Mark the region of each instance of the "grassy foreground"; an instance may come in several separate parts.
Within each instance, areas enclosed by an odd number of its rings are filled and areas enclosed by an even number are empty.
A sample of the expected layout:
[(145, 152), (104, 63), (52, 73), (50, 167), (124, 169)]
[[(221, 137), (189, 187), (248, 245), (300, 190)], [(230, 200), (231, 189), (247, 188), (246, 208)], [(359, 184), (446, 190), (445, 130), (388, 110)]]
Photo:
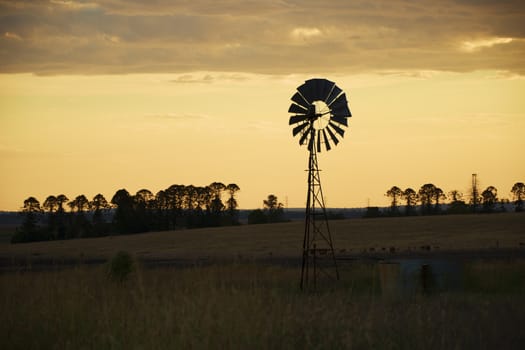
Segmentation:
[(373, 349), (521, 349), (525, 338), (522, 327), (525, 322), (525, 261), (500, 265), (477, 263), (468, 267), (465, 291), (445, 294), (386, 297), (381, 295), (375, 265), (353, 264), (344, 271), (344, 281), (331, 290), (312, 292), (300, 292), (297, 285), (299, 273), (297, 269), (249, 264), (235, 264), (179, 269), (137, 269), (123, 285), (109, 280), (104, 266), (82, 267), (43, 272), (13, 272), (0, 275), (1, 294), (0, 303), (0, 349), (169, 349), (313, 349), (317, 348), (336, 349), (346, 348)]

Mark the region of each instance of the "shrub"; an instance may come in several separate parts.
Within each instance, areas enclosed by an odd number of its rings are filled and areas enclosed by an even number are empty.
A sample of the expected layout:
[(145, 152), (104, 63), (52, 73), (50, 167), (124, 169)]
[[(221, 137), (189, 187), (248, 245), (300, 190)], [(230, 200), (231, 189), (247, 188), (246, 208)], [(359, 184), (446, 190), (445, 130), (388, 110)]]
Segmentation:
[(135, 270), (135, 263), (133, 257), (129, 253), (124, 251), (119, 251), (110, 261), (108, 267), (108, 274), (109, 278), (119, 283), (122, 283), (126, 281), (131, 273)]

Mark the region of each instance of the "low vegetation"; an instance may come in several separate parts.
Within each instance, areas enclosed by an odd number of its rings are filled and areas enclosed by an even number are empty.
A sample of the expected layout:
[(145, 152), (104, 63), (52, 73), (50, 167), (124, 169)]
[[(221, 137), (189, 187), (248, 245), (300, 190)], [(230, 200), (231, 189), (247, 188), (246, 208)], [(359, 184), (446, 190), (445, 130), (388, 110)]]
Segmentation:
[[(505, 265), (477, 263), (469, 267), (469, 284), (465, 290), (451, 293), (427, 295), (414, 295), (396, 298), (382, 296), (375, 265), (352, 264), (342, 271), (343, 280), (330, 289), (313, 292), (299, 292), (298, 284), (299, 269), (249, 264), (216, 265), (183, 269), (135, 269), (123, 283), (108, 283), (104, 267), (78, 267), (73, 269), (42, 272), (17, 272), (1, 274), (0, 323), (1, 334), (0, 345), (1, 349), (75, 349), (84, 348), (145, 349), (190, 348), (194, 349), (229, 348), (260, 349), (320, 348), (333, 349), (349, 348), (400, 349), (521, 349), (525, 339), (521, 326), (525, 323), (525, 294), (524, 261)], [(515, 282), (501, 284), (502, 279)]]

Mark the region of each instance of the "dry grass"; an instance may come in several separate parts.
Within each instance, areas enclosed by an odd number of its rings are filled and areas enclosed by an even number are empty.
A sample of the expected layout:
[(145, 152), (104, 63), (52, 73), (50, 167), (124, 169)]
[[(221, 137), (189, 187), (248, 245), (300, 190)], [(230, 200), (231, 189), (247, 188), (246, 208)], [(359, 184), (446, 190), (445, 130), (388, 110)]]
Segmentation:
[[(102, 267), (80, 268), (53, 271), (0, 274), (1, 293), (0, 304), (0, 349), (107, 349), (295, 349), (315, 348), (338, 349), (346, 348), (381, 349), (520, 349), (525, 339), (522, 328), (525, 321), (524, 282), (513, 292), (502, 290), (495, 294), (482, 289), (469, 293), (406, 297), (402, 299), (383, 298), (377, 293), (374, 266), (356, 266), (347, 271), (346, 283), (334, 289), (315, 293), (300, 293), (297, 287), (298, 270), (245, 264), (234, 264), (185, 269), (169, 269), (139, 270), (124, 284), (112, 283), (106, 276)], [(506, 271), (509, 276), (524, 268), (522, 263)], [(471, 269), (475, 273), (495, 266), (481, 266)], [(484, 281), (493, 286), (500, 281)]]
[[(301, 250), (303, 230), (303, 221), (279, 224), (255, 225), (160, 232), (132, 235), (62, 241), (42, 242), (14, 245), (0, 242), (0, 257), (8, 260), (14, 257), (23, 258), (32, 257), (57, 259), (86, 257), (107, 259), (118, 251), (125, 250), (140, 258), (181, 258), (242, 256), (246, 257), (279, 256), (297, 256)], [(393, 247), (401, 251), (424, 245), (438, 246), (442, 249), (484, 249), (498, 246), (504, 248), (517, 248), (520, 242), (525, 242), (525, 213), (503, 213), (505, 214), (411, 217), (342, 220), (330, 222), (336, 250), (344, 249), (348, 252), (358, 252), (371, 247), (378, 249)]]

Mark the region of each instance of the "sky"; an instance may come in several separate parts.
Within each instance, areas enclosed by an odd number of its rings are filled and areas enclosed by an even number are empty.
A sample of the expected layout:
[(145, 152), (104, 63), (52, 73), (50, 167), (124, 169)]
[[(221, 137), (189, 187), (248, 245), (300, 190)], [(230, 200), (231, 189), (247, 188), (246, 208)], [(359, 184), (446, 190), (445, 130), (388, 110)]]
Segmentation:
[(216, 181), (239, 185), (238, 201), (241, 209), (259, 208), (268, 194), (275, 194), (287, 207), (305, 207), (308, 152), (292, 135), (287, 111), (296, 88), (310, 78), (327, 78), (346, 92), (352, 116), (344, 138), (332, 151), (319, 153), (323, 190), (328, 207), (388, 206), (387, 190), (393, 186), (418, 188), (430, 182), (446, 191), (468, 191), (472, 173), (477, 173), (481, 189), (495, 185), (501, 198), (511, 198), (510, 189), (515, 182), (525, 182), (525, 3), (519, 0), (367, 1), (253, 0), (123, 1), (22, 1), (0, 0), (0, 210), (18, 210), (29, 195), (43, 202), (48, 195), (64, 194), (72, 199), (81, 193), (90, 198), (101, 192), (108, 200), (121, 187), (133, 194), (144, 187), (155, 193), (174, 184), (204, 186)]

